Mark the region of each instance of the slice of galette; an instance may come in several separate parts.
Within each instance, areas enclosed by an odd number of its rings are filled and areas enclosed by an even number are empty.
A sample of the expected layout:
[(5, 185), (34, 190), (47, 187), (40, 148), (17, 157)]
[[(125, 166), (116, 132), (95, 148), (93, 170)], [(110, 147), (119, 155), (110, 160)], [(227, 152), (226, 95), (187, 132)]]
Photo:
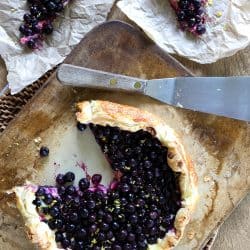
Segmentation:
[(205, 26), (207, 18), (206, 7), (208, 0), (169, 0), (171, 5), (175, 12), (177, 16), (177, 19), (182, 30), (188, 31), (193, 34), (199, 36), (205, 33), (206, 31), (206, 26)]
[(38, 244), (43, 249), (109, 249), (118, 250), (123, 249), (127, 250), (138, 249), (169, 249), (176, 246), (183, 234), (184, 229), (189, 220), (197, 198), (196, 176), (190, 160), (174, 130), (156, 118), (151, 114), (136, 108), (104, 101), (86, 101), (78, 104), (79, 113), (77, 111), (78, 129), (83, 130), (89, 126), (97, 141), (110, 164), (113, 171), (113, 178), (109, 185), (105, 186), (101, 184), (102, 176), (98, 174), (91, 176), (87, 174), (78, 183), (74, 183), (75, 177), (73, 173), (58, 174), (54, 187), (44, 186), (38, 186), (28, 183), (24, 186), (13, 188), (16, 194), (18, 207), (24, 217), (30, 238), (33, 242)]

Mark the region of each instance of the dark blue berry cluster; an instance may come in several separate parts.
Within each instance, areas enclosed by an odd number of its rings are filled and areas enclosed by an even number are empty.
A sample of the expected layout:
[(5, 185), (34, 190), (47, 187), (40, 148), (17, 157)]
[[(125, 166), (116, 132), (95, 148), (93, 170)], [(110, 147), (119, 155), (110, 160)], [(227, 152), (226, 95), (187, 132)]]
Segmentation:
[(19, 32), (20, 30), (22, 36), (20, 40), (21, 43), (27, 45), (28, 48), (33, 49), (41, 48), (43, 41), (46, 35), (50, 35), (53, 31), (53, 22), (59, 13), (63, 11), (65, 6), (69, 0), (28, 0), (29, 8), (30, 12), (25, 14), (23, 18), (24, 22), (19, 28)]
[[(114, 173), (113, 179), (108, 187), (101, 186), (102, 176), (98, 174), (81, 179), (78, 184), (74, 186), (75, 176), (72, 172), (56, 176), (56, 194), (52, 194), (47, 187), (39, 187), (36, 193), (36, 198), (33, 202), (44, 222), (48, 224), (51, 229), (55, 231), (55, 239), (59, 246), (65, 249), (84, 249), (141, 250), (147, 249), (148, 244), (155, 244), (159, 238), (163, 238), (169, 230), (173, 230), (175, 216), (181, 205), (181, 197), (178, 177), (167, 164), (167, 148), (163, 146), (158, 139), (148, 132), (141, 130), (133, 133), (121, 130), (117, 127), (102, 126), (90, 124), (89, 126), (102, 150), (109, 161)], [(87, 127), (78, 125), (81, 131)]]
[(198, 35), (198, 36), (204, 34), (206, 31), (205, 23), (206, 21), (206, 13), (205, 6), (207, 2), (207, 0), (180, 0), (178, 1), (171, 1), (172, 6), (175, 10), (177, 15), (177, 18), (180, 24), (180, 28), (184, 30), (187, 30), (193, 34)]

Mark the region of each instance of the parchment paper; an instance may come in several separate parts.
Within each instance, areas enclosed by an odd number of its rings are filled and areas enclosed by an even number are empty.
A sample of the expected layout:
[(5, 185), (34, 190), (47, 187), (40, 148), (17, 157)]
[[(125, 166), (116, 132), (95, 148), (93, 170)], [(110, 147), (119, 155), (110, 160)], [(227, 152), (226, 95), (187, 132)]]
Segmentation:
[(26, 13), (28, 9), (27, 0), (5, 0), (0, 2), (0, 53), (6, 64), (8, 72), (7, 78), (12, 95), (16, 93), (33, 82), (54, 66), (63, 61), (65, 57), (69, 54), (73, 47), (82, 39), (84, 35), (96, 25), (105, 21), (108, 13), (112, 5), (114, 0), (71, 0), (69, 5), (61, 15), (54, 23), (54, 31), (52, 35), (46, 39), (41, 50), (32, 51), (23, 47), (19, 42), (20, 33), (18, 29), (22, 22), (24, 13)]
[(179, 29), (175, 14), (168, 0), (122, 0), (117, 3), (118, 7), (133, 21), (144, 30), (146, 34), (162, 48), (169, 53), (174, 53), (185, 57), (191, 60), (201, 63), (201, 64), (212, 63), (218, 60), (218, 59), (230, 56), (250, 44), (250, 0), (210, 0), (207, 9), (209, 17), (207, 24), (207, 31), (201, 38), (197, 38)]

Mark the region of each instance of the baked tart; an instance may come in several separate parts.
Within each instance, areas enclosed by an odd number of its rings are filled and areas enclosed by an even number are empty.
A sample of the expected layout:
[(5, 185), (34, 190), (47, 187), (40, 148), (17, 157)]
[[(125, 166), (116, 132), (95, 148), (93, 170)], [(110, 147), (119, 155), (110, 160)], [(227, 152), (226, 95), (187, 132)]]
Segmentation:
[(177, 245), (189, 220), (197, 198), (197, 186), (196, 175), (190, 160), (175, 131), (148, 112), (132, 107), (104, 101), (85, 101), (78, 104), (77, 121), (77, 128), (83, 131), (88, 125), (94, 135), (97, 142), (109, 162), (113, 172), (113, 178), (108, 186), (102, 185), (102, 176), (98, 174), (91, 176), (87, 173), (78, 183), (74, 183), (75, 175), (71, 172), (60, 174), (56, 177), (55, 186), (39, 186), (28, 183), (21, 187), (14, 187), (17, 199), (17, 205), (24, 218), (30, 239), (39, 245), (41, 249), (111, 249), (116, 250), (123, 249), (127, 250), (138, 249), (170, 249)]

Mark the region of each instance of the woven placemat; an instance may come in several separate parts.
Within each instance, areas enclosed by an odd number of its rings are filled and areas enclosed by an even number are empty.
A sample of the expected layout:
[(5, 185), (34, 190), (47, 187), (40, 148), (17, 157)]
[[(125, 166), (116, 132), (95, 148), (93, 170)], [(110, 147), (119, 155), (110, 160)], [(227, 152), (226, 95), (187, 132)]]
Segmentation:
[(46, 73), (34, 83), (28, 86), (20, 92), (14, 95), (11, 95), (9, 90), (8, 90), (0, 96), (0, 133), (4, 131), (8, 124), (18, 113), (22, 108), (35, 94), (46, 82), (56, 69), (56, 67)]

